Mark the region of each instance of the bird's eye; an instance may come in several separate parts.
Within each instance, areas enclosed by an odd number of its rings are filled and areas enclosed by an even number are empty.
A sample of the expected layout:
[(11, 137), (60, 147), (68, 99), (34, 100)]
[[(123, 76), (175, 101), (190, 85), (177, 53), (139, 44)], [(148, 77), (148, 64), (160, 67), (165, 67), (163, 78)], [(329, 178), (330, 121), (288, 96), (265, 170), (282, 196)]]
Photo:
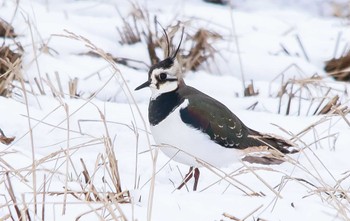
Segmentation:
[(160, 73), (159, 75), (159, 79), (162, 80), (166, 80), (167, 76), (167, 74), (165, 73)]

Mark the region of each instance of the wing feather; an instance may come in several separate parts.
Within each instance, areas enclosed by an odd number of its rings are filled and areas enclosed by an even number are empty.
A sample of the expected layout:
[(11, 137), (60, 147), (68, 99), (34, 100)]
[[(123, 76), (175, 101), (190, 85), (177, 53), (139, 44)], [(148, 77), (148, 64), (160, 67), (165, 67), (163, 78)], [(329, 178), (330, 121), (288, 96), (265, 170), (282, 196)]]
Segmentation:
[(181, 94), (189, 101), (188, 105), (180, 110), (180, 114), (182, 121), (192, 127), (202, 131), (208, 135), (210, 139), (222, 146), (228, 148), (245, 149), (251, 147), (264, 146), (270, 149), (276, 149), (284, 153), (294, 153), (298, 151), (294, 150), (288, 150), (288, 147), (295, 146), (290, 141), (268, 134), (264, 134), (248, 128), (244, 123), (223, 104), (193, 88), (187, 86), (186, 93)]
[(209, 99), (205, 99), (200, 101), (195, 99), (190, 99), (188, 106), (180, 110), (181, 119), (185, 123), (196, 129), (200, 130), (208, 135), (210, 139), (214, 141), (222, 146), (230, 148), (237, 148), (241, 149), (246, 148), (242, 145), (242, 141), (247, 138), (248, 133), (241, 121), (229, 110), (225, 106), (220, 103), (214, 102)]

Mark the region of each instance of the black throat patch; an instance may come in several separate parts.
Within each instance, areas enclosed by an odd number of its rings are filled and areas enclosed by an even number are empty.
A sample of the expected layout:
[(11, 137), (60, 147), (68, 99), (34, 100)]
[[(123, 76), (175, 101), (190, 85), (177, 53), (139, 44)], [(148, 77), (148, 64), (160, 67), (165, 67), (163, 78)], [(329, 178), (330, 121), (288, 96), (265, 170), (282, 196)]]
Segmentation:
[(154, 126), (158, 124), (162, 121), (172, 112), (184, 101), (177, 92), (177, 90), (159, 95), (155, 100), (151, 100), (149, 104), (149, 121), (152, 126)]

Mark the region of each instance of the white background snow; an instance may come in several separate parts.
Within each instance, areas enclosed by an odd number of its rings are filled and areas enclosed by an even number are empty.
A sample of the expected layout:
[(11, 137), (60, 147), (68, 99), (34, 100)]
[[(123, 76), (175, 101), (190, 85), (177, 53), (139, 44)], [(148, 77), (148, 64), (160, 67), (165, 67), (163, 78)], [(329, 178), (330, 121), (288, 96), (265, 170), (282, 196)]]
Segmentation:
[[(137, 4), (148, 10), (151, 18), (155, 15), (163, 26), (174, 25), (178, 20), (186, 21), (185, 30), (193, 34), (198, 28), (205, 28), (223, 35), (223, 39), (214, 42), (213, 46), (218, 52), (214, 60), (201, 66), (198, 71), (186, 73), (185, 82), (223, 102), (248, 126), (260, 131), (277, 134), (289, 138), (316, 124), (314, 128), (303, 134), (297, 144), (305, 150), (290, 157), (299, 163), (286, 162), (278, 166), (265, 166), (234, 161), (228, 168), (219, 168), (227, 174), (234, 172), (234, 178), (263, 196), (249, 196), (234, 186), (238, 186), (250, 194), (248, 189), (232, 179), (221, 180), (220, 176), (206, 168), (202, 168), (198, 192), (184, 189), (176, 190), (188, 168), (170, 160), (159, 151), (157, 157), (154, 196), (150, 198), (153, 164), (141, 114), (148, 128), (147, 111), (150, 91), (146, 89), (139, 91), (132, 90), (147, 79), (147, 67), (140, 64), (137, 70), (116, 63), (117, 72), (104, 58), (80, 55), (90, 50), (84, 42), (67, 37), (66, 30), (87, 39), (93, 44), (114, 56), (139, 60), (149, 64), (145, 39), (134, 45), (120, 44), (120, 37), (116, 27), (123, 27), (121, 15), (126, 18), (133, 9), (131, 2), (118, 0), (99, 1), (47, 0), (20, 1), (2, 0), (0, 4), (0, 17), (12, 23), (18, 36), (16, 40), (24, 47), (22, 70), (27, 99), (19, 82), (15, 82), (14, 96), (10, 98), (0, 97), (0, 127), (8, 137), (15, 136), (15, 140), (9, 147), (0, 143), (0, 219), (9, 213), (9, 207), (3, 205), (11, 200), (6, 187), (8, 179), (5, 174), (7, 170), (20, 207), (27, 206), (33, 220), (42, 220), (41, 205), (45, 181), (45, 191), (65, 193), (65, 188), (74, 191), (89, 190), (83, 180), (81, 159), (83, 159), (99, 193), (115, 192), (108, 175), (108, 164), (102, 164), (106, 154), (104, 139), (108, 134), (113, 142), (113, 147), (118, 163), (122, 190), (129, 190), (132, 195), (132, 203), (119, 204), (119, 211), (110, 203), (116, 215), (122, 214), (129, 220), (221, 220), (231, 220), (222, 213), (249, 220), (350, 220), (350, 161), (350, 127), (340, 115), (312, 116), (313, 112), (328, 89), (332, 88), (328, 99), (338, 94), (343, 105), (349, 105), (349, 83), (337, 82), (327, 76), (323, 70), (325, 61), (333, 58), (337, 39), (341, 33), (336, 57), (340, 56), (350, 39), (349, 19), (332, 16), (334, 1), (239, 0), (225, 6), (215, 5), (198, 0), (147, 1), (137, 0)], [(65, 202), (64, 194), (45, 194), (45, 220), (74, 220), (81, 215), (80, 220), (113, 220), (106, 208), (94, 210), (106, 204), (79, 200), (68, 194)], [(277, 96), (283, 72), (285, 79), (306, 79), (316, 74), (323, 79), (309, 89), (299, 106), (298, 99), (293, 100), (291, 114), (285, 116), (288, 98), (283, 96), (280, 115), (278, 114), (279, 100)], [(244, 97), (241, 76), (242, 71), (247, 85), (253, 79), (255, 89), (259, 91), (259, 96)], [(49, 76), (54, 88), (58, 88), (55, 72), (59, 75), (65, 94), (64, 98), (53, 97), (48, 80)], [(80, 98), (68, 98), (68, 80), (78, 78), (78, 91)], [(34, 81), (34, 77), (42, 79), (46, 95), (41, 95)], [(34, 191), (38, 202), (39, 213), (34, 217)], [(33, 166), (36, 162), (36, 192), (34, 189)], [(12, 39), (0, 40), (15, 49)], [(299, 37), (309, 59), (305, 57), (297, 38)], [(106, 119), (106, 128), (101, 119), (101, 111)], [(253, 111), (246, 109), (258, 101)], [(62, 207), (66, 202), (66, 212), (62, 215)], [(289, 54), (283, 52), (281, 44), (287, 49)], [(10, 205), (11, 212), (16, 218), (14, 209)], [(318, 101), (312, 104), (312, 96)], [(48, 50), (41, 50), (46, 45)]]

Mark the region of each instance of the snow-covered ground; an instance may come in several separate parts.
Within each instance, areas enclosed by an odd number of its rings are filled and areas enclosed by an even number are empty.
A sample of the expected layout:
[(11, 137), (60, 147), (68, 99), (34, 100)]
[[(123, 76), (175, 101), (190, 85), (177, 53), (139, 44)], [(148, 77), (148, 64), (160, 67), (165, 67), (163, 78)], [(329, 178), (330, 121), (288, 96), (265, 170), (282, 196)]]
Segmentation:
[[(121, 38), (117, 29), (123, 27), (122, 17), (129, 19), (128, 15), (135, 9), (130, 1), (112, 0), (105, 1), (43, 0), (22, 1), (0, 0), (0, 17), (12, 23), (18, 36), (16, 40), (24, 47), (22, 72), (25, 83), (15, 82), (16, 87), (11, 98), (0, 97), (0, 127), (8, 137), (17, 137), (11, 145), (0, 144), (0, 219), (9, 219), (9, 214), (17, 217), (10, 189), (10, 182), (20, 211), (27, 207), (32, 220), (183, 220), (234, 220), (233, 216), (243, 220), (350, 220), (350, 148), (350, 128), (348, 115), (312, 115), (329, 89), (323, 105), (338, 94), (343, 107), (349, 104), (350, 83), (336, 82), (323, 71), (325, 61), (341, 55), (350, 38), (349, 20), (332, 16), (335, 1), (240, 0), (226, 6), (214, 5), (198, 0), (145, 1), (139, 0), (134, 4), (148, 10), (151, 21), (155, 14), (163, 26), (174, 25), (179, 21), (185, 22), (185, 32), (192, 34), (201, 27), (219, 33), (223, 38), (212, 43), (217, 52), (215, 59), (201, 66), (198, 71), (186, 73), (186, 83), (199, 89), (224, 103), (251, 128), (295, 139), (302, 151), (279, 166), (265, 166), (234, 161), (228, 168), (202, 168), (198, 191), (176, 190), (189, 167), (171, 161), (155, 147), (152, 137), (148, 132), (147, 108), (150, 94), (148, 90), (134, 91), (135, 87), (147, 79), (147, 66), (137, 63), (137, 69), (119, 64), (111, 64), (104, 58), (86, 55), (94, 46), (114, 56), (138, 60), (149, 64), (146, 39), (142, 36), (142, 42), (130, 45), (120, 43)], [(109, 156), (111, 148), (117, 160), (122, 191), (130, 191), (130, 203), (118, 203), (107, 195), (116, 192)], [(289, 115), (285, 115), (288, 105), (288, 96), (278, 97), (282, 80), (287, 83), (288, 79), (302, 82), (286, 89), (295, 91), (303, 85), (292, 101)], [(83, 191), (93, 192), (91, 185), (87, 185), (84, 179), (83, 161), (92, 179), (91, 183), (100, 197), (100, 201), (84, 199)], [(243, 97), (242, 74), (246, 85), (252, 80), (259, 96)], [(70, 99), (68, 81), (78, 78), (77, 92), (81, 97)], [(59, 77), (65, 95), (53, 96), (52, 91), (60, 92), (56, 75)], [(35, 78), (44, 89), (46, 95), (40, 94)], [(13, 40), (0, 40), (15, 49)], [(184, 43), (183, 50), (191, 46)]]

